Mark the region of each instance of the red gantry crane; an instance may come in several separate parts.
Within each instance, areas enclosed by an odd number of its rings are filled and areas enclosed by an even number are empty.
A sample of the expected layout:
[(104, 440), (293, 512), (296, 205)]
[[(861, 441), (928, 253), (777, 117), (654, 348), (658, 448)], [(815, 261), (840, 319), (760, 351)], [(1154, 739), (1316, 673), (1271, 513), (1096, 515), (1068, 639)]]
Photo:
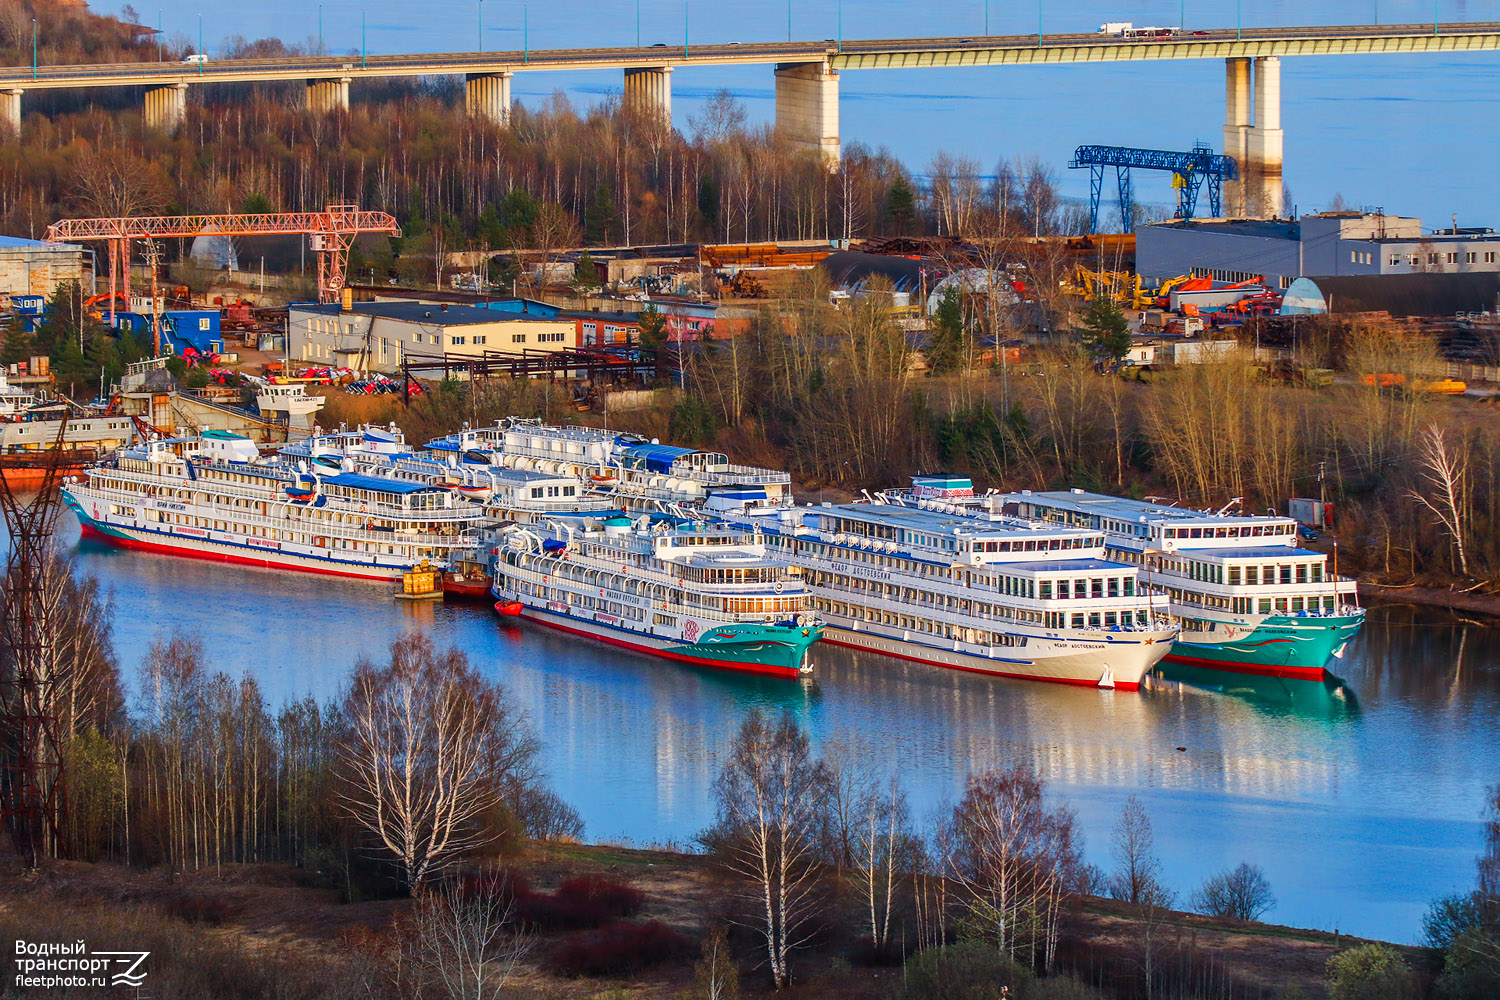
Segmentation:
[(307, 234), (317, 256), (319, 301), (325, 303), (339, 302), (345, 283), (348, 252), (356, 236), (362, 233), (383, 233), (397, 237), (402, 233), (393, 216), (385, 212), (363, 211), (353, 204), (331, 204), (321, 211), (282, 213), (203, 215), (77, 219), (59, 221), (48, 227), (48, 241), (107, 241), (110, 279), (110, 325), (115, 325), (115, 288), (120, 287), (127, 302), (130, 294), (129, 264), (132, 241), (206, 235), (247, 236)]

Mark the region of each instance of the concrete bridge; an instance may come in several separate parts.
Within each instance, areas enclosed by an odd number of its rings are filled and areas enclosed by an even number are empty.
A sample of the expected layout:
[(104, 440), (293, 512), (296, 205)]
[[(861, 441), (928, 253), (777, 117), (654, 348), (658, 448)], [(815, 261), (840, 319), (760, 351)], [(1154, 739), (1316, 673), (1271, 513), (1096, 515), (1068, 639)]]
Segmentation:
[(785, 137), (837, 163), (840, 147), (838, 110), (839, 74), (846, 70), (948, 67), (976, 67), (1223, 58), (1226, 66), (1226, 108), (1223, 151), (1240, 162), (1242, 180), (1225, 186), (1225, 212), (1281, 213), (1282, 133), (1280, 118), (1280, 61), (1283, 57), (1467, 52), (1500, 50), (1500, 22), (1278, 28), (1190, 30), (1150, 38), (1081, 34), (758, 43), (373, 56), (357, 55), (172, 63), (144, 63), (0, 68), (0, 124), (19, 130), (23, 94), (43, 89), (144, 88), (147, 125), (170, 131), (184, 116), (187, 90), (195, 85), (296, 80), (305, 82), (307, 106), (316, 112), (348, 109), (350, 84), (354, 79), (464, 74), (467, 105), (470, 114), (507, 125), (512, 104), (511, 82), (516, 72), (620, 69), (626, 105), (671, 119), (671, 73), (680, 67), (768, 64), (775, 66), (776, 127)]

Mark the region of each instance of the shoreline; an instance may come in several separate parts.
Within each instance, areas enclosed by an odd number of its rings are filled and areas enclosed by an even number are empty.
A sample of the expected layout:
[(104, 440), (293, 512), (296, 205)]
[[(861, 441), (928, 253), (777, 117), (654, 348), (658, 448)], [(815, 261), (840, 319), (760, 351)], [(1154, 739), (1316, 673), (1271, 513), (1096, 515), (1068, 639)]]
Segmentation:
[(1500, 618), (1500, 595), (1461, 592), (1439, 588), (1414, 586), (1392, 586), (1359, 581), (1357, 587), (1361, 601), (1372, 600), (1381, 604), (1406, 604), (1444, 609), (1449, 611), (1476, 613)]

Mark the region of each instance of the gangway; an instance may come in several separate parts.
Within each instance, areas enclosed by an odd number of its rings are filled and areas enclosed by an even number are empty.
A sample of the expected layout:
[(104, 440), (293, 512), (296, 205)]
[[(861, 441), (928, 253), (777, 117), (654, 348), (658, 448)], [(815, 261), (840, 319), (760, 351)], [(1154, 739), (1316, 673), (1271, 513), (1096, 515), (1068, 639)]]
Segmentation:
[(1200, 190), (1207, 183), (1211, 216), (1221, 215), (1222, 183), (1239, 179), (1238, 163), (1233, 157), (1215, 153), (1209, 145), (1200, 142), (1187, 152), (1122, 147), (1086, 145), (1077, 147), (1069, 167), (1073, 169), (1089, 168), (1091, 172), (1090, 233), (1097, 233), (1105, 167), (1115, 166), (1123, 232), (1130, 232), (1134, 201), (1130, 172), (1132, 168), (1173, 172), (1173, 185), (1178, 191), (1177, 217), (1184, 219), (1194, 218)]

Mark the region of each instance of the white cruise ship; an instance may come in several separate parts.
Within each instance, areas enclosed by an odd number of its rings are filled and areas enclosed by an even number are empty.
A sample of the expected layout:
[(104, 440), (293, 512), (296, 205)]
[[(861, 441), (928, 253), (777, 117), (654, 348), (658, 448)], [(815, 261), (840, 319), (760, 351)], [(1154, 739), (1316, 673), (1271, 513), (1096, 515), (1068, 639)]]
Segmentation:
[(80, 520), (84, 535), (116, 546), (232, 563), (370, 579), (386, 580), (425, 561), (445, 569), (453, 552), (474, 549), (486, 519), (482, 510), (443, 487), (311, 466), (301, 469), (261, 462), (256, 445), (246, 437), (211, 430), (196, 438), (159, 440), (120, 450), (112, 461), (91, 467), (61, 490), (65, 501)]
[(813, 607), (827, 620), (826, 641), (942, 666), (1006, 676), (1130, 690), (1167, 654), (1178, 628), (1166, 619), (1167, 600), (1147, 593), (1134, 566), (1104, 560), (1104, 537), (1096, 531), (1047, 525), (978, 512), (950, 513), (884, 503), (864, 503), (789, 510), (758, 519), (774, 549), (800, 569), (813, 595)]
[(792, 677), (808, 670), (806, 652), (822, 634), (822, 623), (809, 611), (807, 590), (786, 562), (769, 554), (762, 538), (752, 531), (702, 524), (673, 524), (618, 517), (548, 522), (533, 529), (513, 527), (497, 550), (493, 567), (495, 611), (573, 634), (686, 663), (728, 670)]
[(988, 498), (988, 505), (1002, 511), (1105, 533), (1110, 557), (1138, 567), (1147, 585), (1170, 596), (1170, 612), (1183, 628), (1177, 644), (1167, 658), (1169, 662), (1213, 670), (1314, 679), (1323, 678), (1331, 658), (1338, 657), (1363, 624), (1365, 611), (1356, 606), (1356, 582), (1332, 573), (1325, 553), (1299, 547), (1297, 521), (1283, 516), (1231, 515), (1227, 510), (1201, 511), (1074, 490), (1058, 492), (1024, 492)]
[(488, 428), (470, 429), (427, 443), (430, 452), (456, 454), (475, 460), (487, 456), (494, 465), (577, 477), (617, 506), (640, 510), (663, 509), (675, 504), (705, 510), (711, 514), (771, 512), (792, 505), (789, 474), (779, 470), (732, 464), (725, 454), (663, 445), (639, 436), (583, 426), (555, 426), (515, 418)]

